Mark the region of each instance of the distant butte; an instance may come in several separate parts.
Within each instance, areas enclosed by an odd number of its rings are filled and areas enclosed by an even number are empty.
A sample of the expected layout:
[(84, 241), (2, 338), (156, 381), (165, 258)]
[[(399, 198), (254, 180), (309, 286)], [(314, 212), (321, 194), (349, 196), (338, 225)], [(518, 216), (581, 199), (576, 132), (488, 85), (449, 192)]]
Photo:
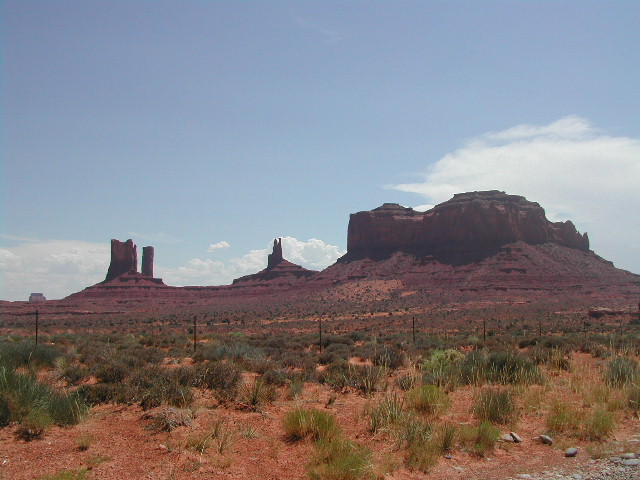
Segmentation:
[(282, 239), (277, 237), (274, 241), (272, 253), (268, 255), (268, 263), (266, 268), (258, 273), (241, 277), (234, 280), (233, 285), (249, 282), (262, 282), (274, 280), (293, 280), (310, 277), (318, 272), (306, 269), (283, 258), (282, 247)]
[(351, 214), (348, 228), (347, 253), (334, 264), (320, 272), (310, 271), (283, 258), (281, 238), (275, 239), (266, 267), (260, 272), (235, 279), (232, 285), (172, 287), (153, 277), (153, 248), (143, 248), (142, 274), (137, 272), (136, 247), (130, 239), (123, 243), (112, 239), (109, 271), (104, 281), (66, 298), (110, 298), (169, 299), (176, 302), (194, 303), (224, 298), (237, 302), (260, 298), (264, 295), (303, 296), (330, 289), (338, 285), (362, 281), (393, 281), (397, 288), (413, 294), (419, 292), (454, 302), (461, 294), (503, 298), (507, 300), (541, 298), (547, 296), (597, 299), (632, 299), (635, 304), (640, 293), (640, 276), (617, 268), (591, 251), (587, 234), (578, 232), (572, 222), (550, 222), (540, 205), (523, 197), (493, 190), (458, 194), (424, 213), (389, 202), (375, 209)]

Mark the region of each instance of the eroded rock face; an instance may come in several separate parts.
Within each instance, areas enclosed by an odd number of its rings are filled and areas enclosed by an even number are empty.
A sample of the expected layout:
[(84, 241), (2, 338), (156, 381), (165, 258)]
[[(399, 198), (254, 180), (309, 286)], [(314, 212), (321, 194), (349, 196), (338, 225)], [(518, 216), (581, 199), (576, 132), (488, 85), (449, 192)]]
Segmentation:
[(277, 237), (274, 241), (273, 249), (272, 253), (268, 255), (268, 263), (267, 268), (268, 270), (272, 269), (277, 265), (283, 260), (282, 245), (282, 239)]
[(137, 247), (130, 238), (125, 243), (115, 239), (111, 239), (111, 260), (105, 281), (105, 283), (127, 272), (137, 272)]
[(149, 246), (143, 247), (141, 267), (141, 273), (146, 276), (153, 277), (154, 248), (155, 247)]
[(266, 268), (258, 273), (241, 277), (233, 280), (233, 285), (245, 283), (260, 283), (275, 280), (282, 282), (293, 282), (298, 279), (312, 276), (318, 272), (306, 269), (283, 258), (282, 247), (282, 238), (275, 238), (272, 253), (268, 255), (268, 264)]
[(426, 212), (420, 212), (394, 204), (386, 204), (374, 210), (351, 214), (348, 230), (348, 252), (340, 261), (349, 261), (366, 258), (377, 259), (387, 258), (397, 252), (405, 252), (421, 257), (432, 257), (445, 263), (462, 264), (478, 261), (496, 252), (503, 245), (520, 241), (533, 245), (550, 242), (587, 252), (589, 248), (588, 236), (579, 234), (571, 222), (551, 222), (546, 219), (544, 209), (537, 203), (528, 201), (523, 196), (509, 195), (499, 191), (486, 191), (457, 194), (450, 200), (438, 205)]

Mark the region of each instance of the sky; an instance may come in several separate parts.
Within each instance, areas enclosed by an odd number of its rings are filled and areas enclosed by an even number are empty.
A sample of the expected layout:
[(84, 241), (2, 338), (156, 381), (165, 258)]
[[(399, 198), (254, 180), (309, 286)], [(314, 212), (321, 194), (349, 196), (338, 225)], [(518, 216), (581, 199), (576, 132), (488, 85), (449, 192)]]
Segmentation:
[(425, 209), (464, 191), (498, 189), (539, 203), (552, 221), (572, 220), (580, 232), (588, 232), (592, 250), (620, 267), (640, 274), (640, 92), (640, 1), (355, 1), (53, 0), (9, 1), (0, 1), (0, 300), (26, 300), (31, 292), (43, 292), (48, 299), (62, 298), (104, 279), (109, 262), (110, 239), (132, 239), (139, 247), (155, 246), (155, 274), (170, 285), (221, 285), (264, 268), (273, 238), (282, 237), (285, 258), (309, 268), (323, 269), (346, 252), (348, 215), (389, 202)]

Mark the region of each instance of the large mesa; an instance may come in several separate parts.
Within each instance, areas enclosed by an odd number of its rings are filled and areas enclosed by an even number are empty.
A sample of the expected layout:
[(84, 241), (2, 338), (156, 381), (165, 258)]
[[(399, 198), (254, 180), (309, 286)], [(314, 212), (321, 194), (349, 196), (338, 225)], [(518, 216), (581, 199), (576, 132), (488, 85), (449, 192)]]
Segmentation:
[(351, 215), (348, 228), (347, 254), (340, 261), (345, 262), (366, 258), (377, 260), (387, 258), (397, 252), (409, 253), (421, 257), (432, 257), (442, 262), (460, 264), (475, 262), (494, 254), (504, 245), (519, 242), (536, 245), (550, 242), (585, 252), (589, 252), (589, 241), (586, 234), (580, 234), (571, 222), (551, 222), (546, 218), (544, 209), (537, 203), (528, 201), (524, 197), (494, 190), (456, 194), (453, 198), (425, 212), (420, 212), (395, 204), (386, 204), (371, 211), (359, 212)]

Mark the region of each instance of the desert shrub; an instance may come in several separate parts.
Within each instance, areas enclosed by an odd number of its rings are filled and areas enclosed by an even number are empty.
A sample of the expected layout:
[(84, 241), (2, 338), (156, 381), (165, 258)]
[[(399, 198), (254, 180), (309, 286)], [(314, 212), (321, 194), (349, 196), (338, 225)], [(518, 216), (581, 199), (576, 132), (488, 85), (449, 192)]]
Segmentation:
[(399, 376), (395, 379), (395, 383), (401, 390), (406, 391), (410, 390), (416, 386), (417, 382), (417, 378), (415, 374), (407, 373), (408, 374), (403, 374)]
[(172, 431), (180, 426), (192, 426), (192, 420), (193, 416), (190, 410), (184, 409), (179, 409), (172, 407), (168, 407), (163, 409), (155, 415), (151, 416), (152, 424), (153, 429), (157, 431)]
[(532, 361), (520, 355), (502, 352), (494, 352), (488, 355), (485, 373), (485, 377), (487, 381), (503, 384), (526, 384), (539, 383), (542, 379), (541, 373)]
[(469, 385), (476, 385), (483, 382), (485, 379), (485, 373), (487, 361), (487, 354), (478, 350), (473, 350), (466, 355), (459, 364), (459, 376), (461, 383)]
[(261, 377), (254, 379), (251, 385), (246, 387), (242, 396), (242, 400), (247, 407), (254, 411), (258, 410), (259, 407), (265, 403), (273, 402), (277, 397), (277, 392), (274, 386), (269, 384), (266, 384)]
[(640, 411), (640, 375), (627, 385), (626, 390), (627, 403), (629, 408), (636, 411)]
[(287, 371), (283, 369), (271, 368), (265, 372), (262, 376), (262, 381), (268, 385), (283, 386), (287, 384), (289, 380), (289, 377)]
[(602, 409), (596, 409), (586, 420), (584, 423), (585, 436), (589, 439), (594, 440), (603, 440), (613, 431), (615, 424), (615, 418), (613, 413)]
[(37, 368), (54, 366), (56, 358), (64, 356), (63, 352), (53, 345), (37, 345), (25, 342), (13, 343), (2, 342), (0, 345), (0, 364), (12, 369), (20, 367), (32, 367)]
[(343, 389), (349, 387), (358, 389), (366, 394), (370, 394), (379, 388), (380, 383), (384, 376), (383, 370), (380, 367), (368, 365), (352, 365), (345, 361), (340, 361), (329, 365), (321, 377), (321, 381), (334, 388), (339, 389)]
[(111, 358), (94, 366), (93, 374), (100, 383), (112, 383), (123, 382), (129, 373), (131, 367), (120, 361), (114, 358)]
[(402, 419), (404, 411), (404, 403), (403, 399), (395, 395), (388, 395), (377, 404), (369, 410), (370, 426), (370, 430), (374, 433), (391, 425), (395, 425)]
[(483, 421), (487, 420), (493, 423), (503, 424), (507, 424), (515, 420), (518, 414), (516, 403), (512, 392), (506, 389), (485, 388), (481, 391), (475, 400), (472, 410), (474, 414), (478, 419)]
[(321, 441), (318, 445), (318, 450), (315, 458), (312, 464), (309, 468), (309, 477), (313, 480), (353, 480), (376, 479), (375, 475), (372, 452), (364, 446), (360, 446), (346, 439), (338, 437)]
[(481, 457), (493, 449), (500, 435), (500, 430), (493, 426), (490, 422), (486, 421), (477, 426), (462, 426), (458, 431), (458, 437), (461, 444), (466, 446), (466, 447), (471, 453)]
[(196, 385), (214, 390), (217, 396), (222, 400), (233, 400), (237, 396), (239, 387), (242, 380), (241, 370), (236, 365), (226, 362), (217, 361), (203, 364), (198, 367)]
[(225, 421), (221, 419), (217, 419), (213, 424), (210, 430), (203, 433), (194, 433), (188, 436), (185, 442), (185, 448), (196, 451), (200, 454), (204, 454), (210, 447), (214, 446), (218, 454), (222, 454), (233, 443), (233, 433)]
[(455, 384), (459, 375), (459, 368), (462, 361), (465, 357), (460, 351), (453, 349), (442, 350), (436, 349), (431, 353), (430, 357), (423, 362), (421, 366), (423, 373), (423, 382), (437, 385), (442, 387), (448, 384)]
[(192, 366), (181, 366), (176, 368), (169, 371), (168, 374), (171, 379), (180, 385), (185, 387), (192, 386), (196, 386), (197, 380), (197, 375), (196, 368)]
[(80, 422), (88, 410), (87, 406), (77, 393), (68, 394), (56, 391), (47, 385), (38, 382), (36, 378), (10, 370), (4, 367), (0, 367), (0, 404), (1, 416), (0, 421), (5, 424), (11, 421), (19, 422), (25, 437), (35, 437), (40, 435), (48, 425), (55, 424), (63, 426), (76, 424)]
[(285, 414), (283, 422), (286, 437), (291, 441), (299, 440), (308, 437), (314, 440), (329, 440), (336, 437), (340, 434), (340, 429), (334, 416), (325, 412), (314, 409), (295, 408)]
[(405, 353), (400, 350), (396, 348), (390, 347), (385, 347), (376, 353), (372, 360), (373, 360), (374, 365), (380, 366), (392, 370), (402, 367), (406, 361)]
[(434, 385), (423, 385), (410, 390), (407, 395), (409, 405), (416, 410), (431, 416), (437, 416), (443, 413), (448, 408), (450, 401), (446, 393), (438, 387)]
[(88, 368), (84, 366), (77, 363), (66, 363), (61, 369), (59, 373), (59, 378), (64, 380), (70, 385), (76, 385), (80, 383), (88, 378), (90, 374)]
[(631, 382), (640, 372), (637, 361), (631, 357), (623, 356), (614, 356), (608, 361), (604, 375), (606, 383), (614, 387), (619, 388), (623, 387)]
[(549, 431), (556, 433), (574, 432), (579, 430), (580, 425), (582, 418), (581, 412), (567, 404), (555, 400), (552, 404), (546, 420), (546, 425)]
[(351, 352), (350, 348), (346, 345), (341, 343), (330, 344), (327, 348), (326, 347), (323, 351), (319, 356), (319, 363), (323, 365), (327, 365), (335, 362), (339, 360), (347, 360), (351, 356)]
[(95, 405), (111, 403), (118, 404), (130, 404), (135, 402), (135, 393), (128, 384), (121, 382), (116, 383), (100, 383), (93, 385), (82, 385), (77, 391), (83, 401), (91, 405)]

